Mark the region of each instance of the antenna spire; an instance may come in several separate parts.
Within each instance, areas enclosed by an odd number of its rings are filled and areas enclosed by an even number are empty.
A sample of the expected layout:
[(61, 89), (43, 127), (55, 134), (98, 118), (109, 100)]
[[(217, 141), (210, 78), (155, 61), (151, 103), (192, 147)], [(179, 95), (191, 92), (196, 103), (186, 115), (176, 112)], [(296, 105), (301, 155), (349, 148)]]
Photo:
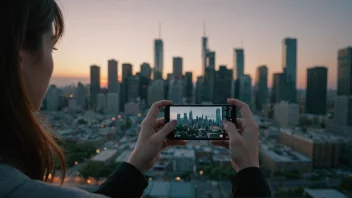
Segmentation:
[(205, 38), (206, 34), (206, 22), (204, 20), (203, 25), (203, 35)]
[(161, 22), (159, 22), (159, 38), (161, 38)]

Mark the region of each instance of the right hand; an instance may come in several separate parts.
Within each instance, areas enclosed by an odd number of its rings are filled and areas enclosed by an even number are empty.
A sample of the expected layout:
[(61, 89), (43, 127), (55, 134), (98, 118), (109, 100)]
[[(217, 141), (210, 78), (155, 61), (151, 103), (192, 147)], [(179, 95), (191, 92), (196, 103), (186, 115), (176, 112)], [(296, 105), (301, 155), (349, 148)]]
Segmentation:
[(229, 139), (228, 141), (222, 140), (214, 140), (211, 142), (215, 145), (224, 147), (229, 149), (230, 155), (232, 162), (233, 168), (238, 172), (246, 168), (251, 167), (259, 167), (259, 154), (258, 149), (259, 145), (258, 141), (259, 135), (259, 127), (252, 118), (252, 114), (247, 104), (239, 100), (235, 99), (228, 99), (227, 102), (231, 105), (235, 105), (237, 109), (241, 111), (242, 118), (236, 118), (238, 130), (235, 124), (229, 121), (225, 120), (223, 121), (224, 129), (228, 133)]

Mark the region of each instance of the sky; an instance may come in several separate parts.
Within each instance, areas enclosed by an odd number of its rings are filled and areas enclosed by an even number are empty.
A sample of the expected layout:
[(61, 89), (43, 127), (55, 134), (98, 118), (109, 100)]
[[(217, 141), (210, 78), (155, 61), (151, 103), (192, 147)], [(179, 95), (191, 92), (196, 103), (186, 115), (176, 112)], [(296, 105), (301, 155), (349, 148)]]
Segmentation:
[(225, 65), (229, 68), (233, 68), (233, 49), (243, 47), (245, 51), (245, 73), (255, 77), (255, 69), (260, 65), (267, 65), (269, 69), (269, 86), (271, 86), (272, 74), (282, 71), (282, 40), (286, 37), (293, 37), (298, 39), (297, 88), (306, 88), (306, 69), (313, 66), (328, 66), (328, 87), (334, 89), (336, 86), (337, 50), (352, 45), (352, 0), (346, 0), (179, 0), (56, 0), (63, 11), (67, 31), (58, 46), (59, 50), (54, 52), (55, 67), (51, 83), (63, 85), (82, 81), (89, 84), (89, 67), (94, 64), (101, 66), (101, 73), (102, 85), (106, 84), (108, 59), (116, 59), (119, 63), (119, 77), (122, 63), (133, 63), (133, 73), (140, 71), (140, 63), (148, 62), (154, 67), (153, 51), (154, 39), (159, 38), (158, 27), (161, 23), (161, 37), (164, 43), (164, 76), (172, 71), (172, 57), (177, 56), (183, 57), (184, 71), (192, 71), (194, 80), (201, 74), (201, 38), (203, 34), (203, 24), (206, 23), (206, 33), (210, 50), (216, 51), (216, 66)]
[[(205, 120), (205, 116), (209, 116), (206, 118), (216, 120), (216, 109), (221, 109), (221, 106), (218, 107), (170, 107), (170, 120), (176, 120), (177, 118), (177, 114), (181, 114), (181, 118), (184, 118), (184, 113), (187, 113), (187, 118), (189, 115), (189, 113), (192, 109), (192, 115), (194, 120), (197, 117), (195, 116), (201, 117), (203, 114), (203, 116)], [(222, 117), (222, 111), (220, 111), (220, 117)]]

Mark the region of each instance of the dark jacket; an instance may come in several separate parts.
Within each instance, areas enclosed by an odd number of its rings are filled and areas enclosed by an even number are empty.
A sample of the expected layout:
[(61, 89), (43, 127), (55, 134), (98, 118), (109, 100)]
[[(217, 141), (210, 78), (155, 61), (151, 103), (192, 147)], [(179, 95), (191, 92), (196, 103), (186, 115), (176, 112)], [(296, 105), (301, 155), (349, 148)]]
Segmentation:
[[(139, 172), (135, 167), (127, 163), (122, 163), (105, 182), (100, 187), (95, 193), (103, 194), (112, 198), (129, 197), (134, 198), (141, 197), (145, 188), (147, 187), (148, 183), (144, 175)], [(232, 185), (232, 192), (235, 197), (270, 197), (271, 193), (268, 185), (260, 169), (261, 168), (252, 167), (244, 169), (238, 173), (231, 179)]]
[[(106, 198), (105, 196), (113, 198), (140, 198), (148, 184), (148, 183), (143, 174), (133, 166), (127, 163), (122, 163), (100, 187), (94, 194), (77, 188), (54, 185), (40, 181), (31, 179), (17, 169), (9, 165), (0, 163), (0, 198), (60, 198), (64, 197), (75, 198)], [(232, 189), (234, 197), (270, 197), (270, 190), (259, 168), (248, 168), (239, 172), (232, 180)]]

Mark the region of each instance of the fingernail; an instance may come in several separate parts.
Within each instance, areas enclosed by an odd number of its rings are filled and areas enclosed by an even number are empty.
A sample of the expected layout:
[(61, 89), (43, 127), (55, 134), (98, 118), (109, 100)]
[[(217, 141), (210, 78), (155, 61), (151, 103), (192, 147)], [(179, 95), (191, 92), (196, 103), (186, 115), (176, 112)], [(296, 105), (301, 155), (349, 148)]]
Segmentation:
[(171, 123), (174, 125), (177, 125), (177, 120), (173, 120)]

